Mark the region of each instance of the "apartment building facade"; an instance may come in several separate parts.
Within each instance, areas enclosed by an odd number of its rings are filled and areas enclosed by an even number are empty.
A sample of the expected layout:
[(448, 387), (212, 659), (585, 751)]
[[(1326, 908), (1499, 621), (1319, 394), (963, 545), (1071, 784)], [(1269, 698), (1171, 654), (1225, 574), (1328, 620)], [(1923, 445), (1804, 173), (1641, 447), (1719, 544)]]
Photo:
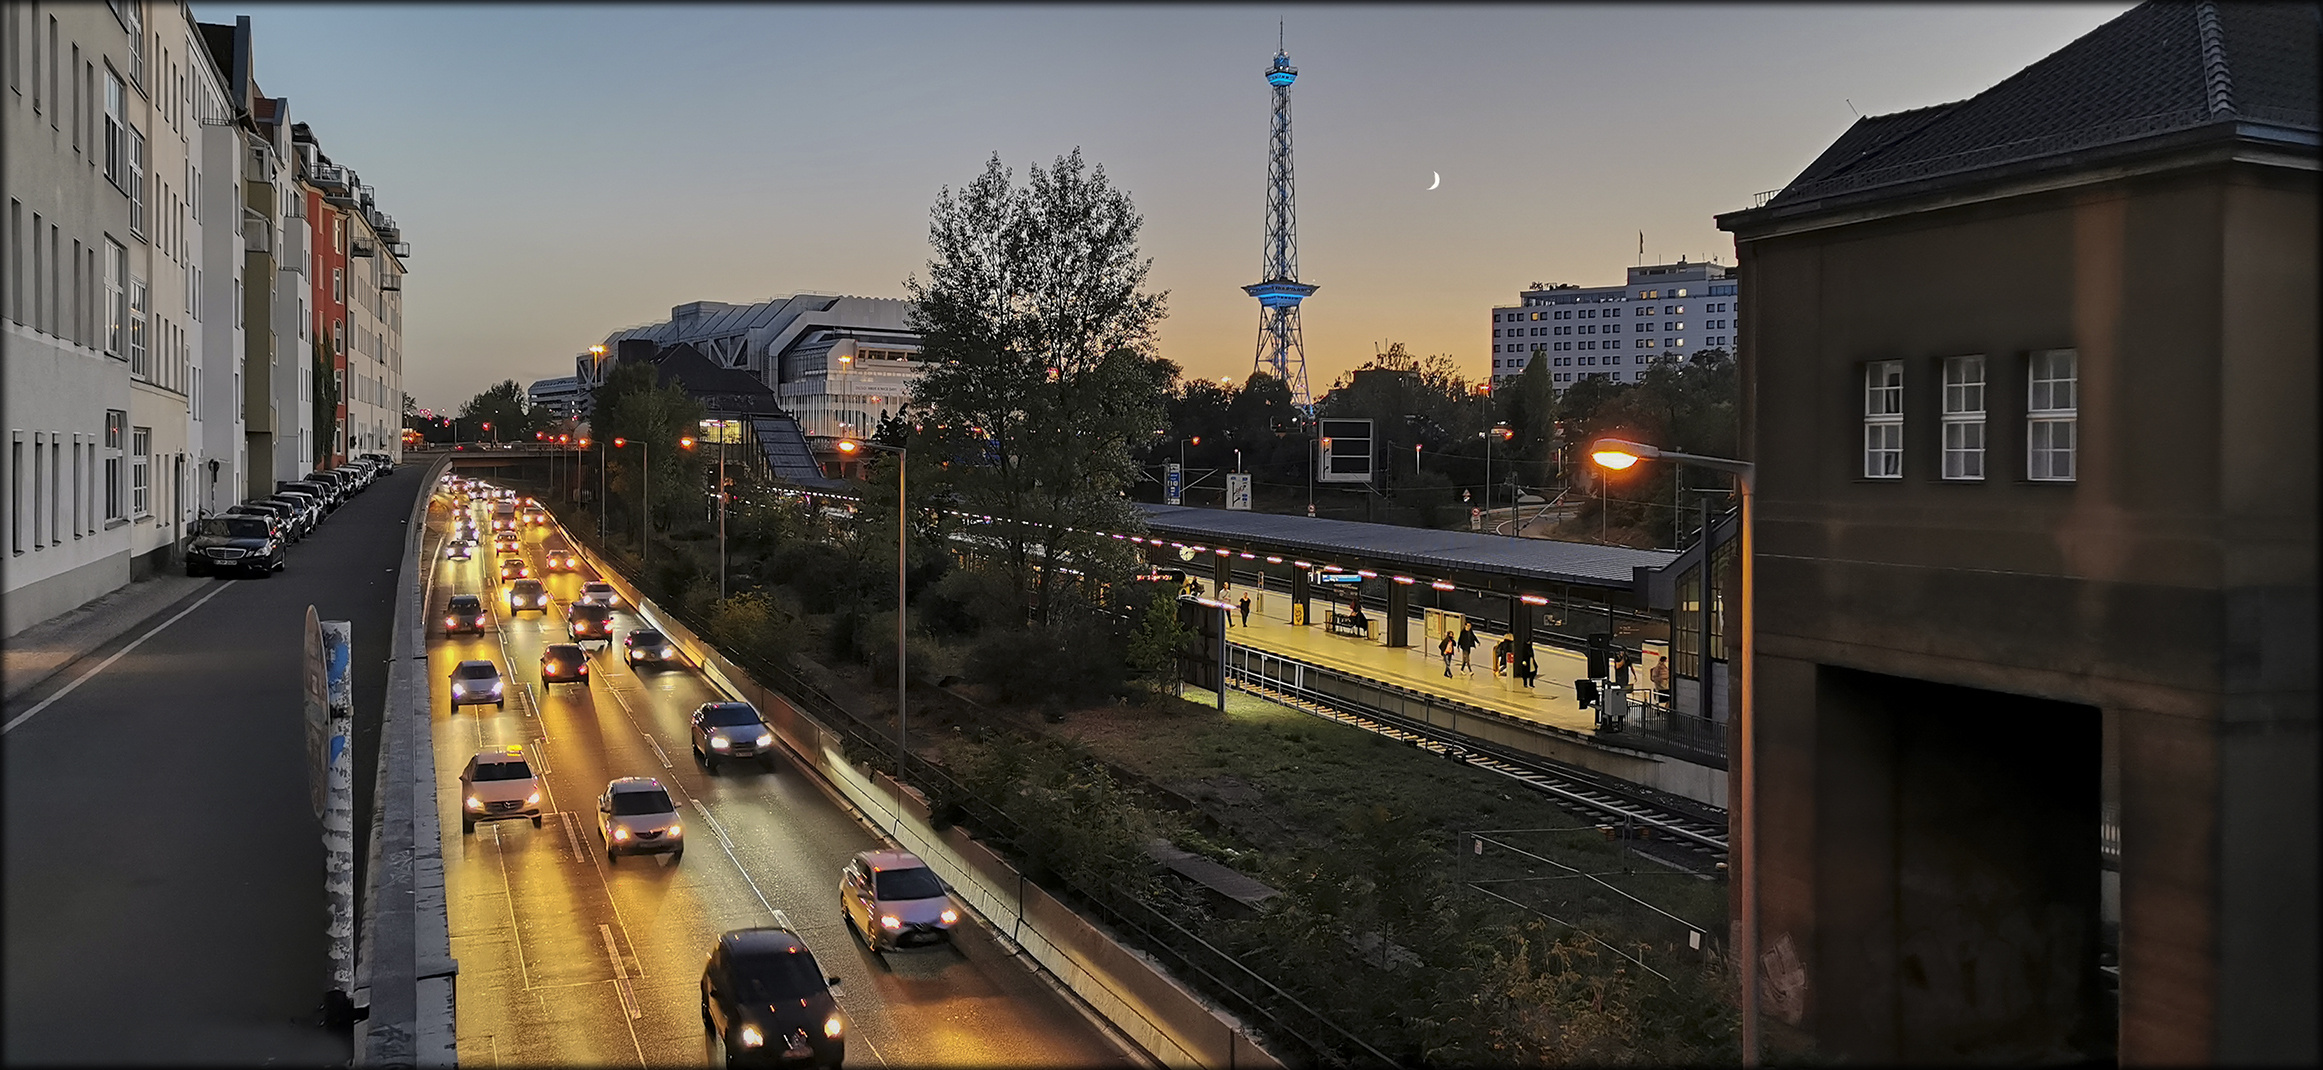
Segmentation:
[(1492, 309), (1490, 383), (1496, 388), (1521, 374), (1535, 360), (1546, 361), (1554, 388), (1560, 393), (1580, 381), (1594, 378), (1633, 383), (1653, 364), (1675, 364), (1712, 349), (1731, 353), (1739, 319), (1737, 285), (1729, 267), (1680, 262), (1631, 267), (1623, 285), (1592, 287), (1562, 284), (1522, 290), (1517, 303)]
[(661, 350), (687, 344), (719, 368), (746, 371), (774, 391), (778, 402), (808, 436), (832, 438), (871, 435), (883, 416), (905, 411), (911, 390), (921, 374), (919, 336), (905, 326), (907, 303), (901, 299), (802, 294), (746, 305), (704, 301), (676, 306), (669, 320), (615, 332), (594, 352), (576, 357), (577, 374), (586, 389), (594, 389), (624, 341), (648, 341)]
[[(175, 567), (196, 519), (272, 489), (313, 467), (306, 209), (296, 194), (287, 100), (265, 96), (253, 76), (253, 25), (197, 24), (185, 3), (110, 2), (0, 4), (0, 112), (7, 207), (0, 219), (0, 367), (7, 457), (0, 461), (0, 525), (9, 540), (0, 599), (9, 635), (160, 569)], [(400, 248), (378, 239), (394, 225), (366, 202), (365, 235), (389, 255), (354, 286), (368, 363), (356, 369), (368, 404), (349, 414), (363, 441), (394, 454), (400, 440), (400, 306), (380, 297), (400, 283)]]

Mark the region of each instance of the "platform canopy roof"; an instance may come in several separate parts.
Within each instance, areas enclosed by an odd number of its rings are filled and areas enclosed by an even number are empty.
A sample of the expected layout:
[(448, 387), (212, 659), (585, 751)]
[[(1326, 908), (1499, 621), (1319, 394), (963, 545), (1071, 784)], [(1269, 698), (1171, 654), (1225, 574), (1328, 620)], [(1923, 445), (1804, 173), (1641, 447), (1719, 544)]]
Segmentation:
[(1247, 548), (1261, 545), (1343, 567), (1392, 565), (1406, 568), (1424, 578), (1454, 573), (1501, 575), (1536, 584), (1570, 584), (1644, 592), (1645, 577), (1678, 561), (1677, 552), (1297, 516), (1139, 503), (1151, 533), (1213, 546), (1221, 542), (1240, 542)]

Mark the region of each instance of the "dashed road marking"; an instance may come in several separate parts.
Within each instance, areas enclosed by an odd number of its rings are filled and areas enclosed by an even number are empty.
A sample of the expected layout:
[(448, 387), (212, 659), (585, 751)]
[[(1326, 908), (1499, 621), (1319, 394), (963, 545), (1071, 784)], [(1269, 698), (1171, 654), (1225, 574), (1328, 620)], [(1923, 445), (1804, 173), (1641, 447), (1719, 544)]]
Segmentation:
[(569, 841), (576, 861), (583, 864), (588, 864), (590, 860), (587, 852), (583, 845), (578, 818), (571, 811), (559, 811), (560, 819), (567, 832)]
[(642, 1011), (635, 998), (622, 960), (609, 925), (600, 922), (599, 927), (615, 976), (614, 983), (621, 1002), (629, 1018), (633, 1020), (642, 1018)]

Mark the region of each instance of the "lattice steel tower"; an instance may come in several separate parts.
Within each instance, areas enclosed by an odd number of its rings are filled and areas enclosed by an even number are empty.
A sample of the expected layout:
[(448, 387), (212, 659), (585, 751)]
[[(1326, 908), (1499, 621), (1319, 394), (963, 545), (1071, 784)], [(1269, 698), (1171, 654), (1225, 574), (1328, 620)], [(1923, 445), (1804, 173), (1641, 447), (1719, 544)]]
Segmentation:
[(1261, 282), (1244, 287), (1245, 292), (1258, 299), (1262, 307), (1254, 370), (1265, 371), (1283, 380), (1290, 388), (1295, 404), (1311, 418), (1315, 407), (1307, 383), (1299, 309), (1301, 301), (1319, 287), (1298, 282), (1295, 201), (1289, 92), (1297, 73), (1281, 43), (1278, 26), (1278, 52), (1264, 77), (1273, 88), (1273, 103), (1266, 233)]

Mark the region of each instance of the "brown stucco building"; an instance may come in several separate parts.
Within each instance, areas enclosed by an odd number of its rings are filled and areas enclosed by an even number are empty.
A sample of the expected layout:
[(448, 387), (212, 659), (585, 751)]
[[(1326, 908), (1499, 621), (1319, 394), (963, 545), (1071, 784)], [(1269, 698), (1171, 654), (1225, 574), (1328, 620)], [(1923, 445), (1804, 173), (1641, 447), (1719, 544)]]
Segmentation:
[[(1766, 204), (1718, 218), (1738, 242), (1745, 451), (1758, 464), (1756, 568), (1758, 823), (1765, 1006), (1832, 1055), (1872, 1061), (2108, 1059), (2130, 1063), (2317, 1062), (2317, 1039), (2318, 15), (2318, 6), (2145, 3), (1970, 100), (1861, 120)], [(1887, 285), (1900, 268), (1920, 284)]]

